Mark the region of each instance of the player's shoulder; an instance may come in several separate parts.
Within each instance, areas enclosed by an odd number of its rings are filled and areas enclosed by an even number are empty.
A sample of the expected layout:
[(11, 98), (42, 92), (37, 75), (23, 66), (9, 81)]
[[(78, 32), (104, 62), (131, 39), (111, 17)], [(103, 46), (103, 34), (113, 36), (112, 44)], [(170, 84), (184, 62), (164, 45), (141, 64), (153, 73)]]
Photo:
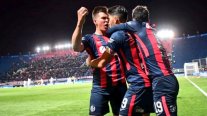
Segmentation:
[(82, 39), (83, 40), (91, 40), (93, 38), (93, 34), (87, 34), (83, 36)]
[(88, 38), (92, 38), (93, 36), (93, 34), (86, 34), (82, 37)]
[(122, 30), (118, 31), (117, 31), (112, 34), (110, 38), (112, 38), (119, 41), (124, 40), (128, 38), (128, 35), (126, 31)]
[(111, 35), (111, 38), (119, 38), (124, 36), (126, 32), (124, 30), (120, 30), (115, 32)]

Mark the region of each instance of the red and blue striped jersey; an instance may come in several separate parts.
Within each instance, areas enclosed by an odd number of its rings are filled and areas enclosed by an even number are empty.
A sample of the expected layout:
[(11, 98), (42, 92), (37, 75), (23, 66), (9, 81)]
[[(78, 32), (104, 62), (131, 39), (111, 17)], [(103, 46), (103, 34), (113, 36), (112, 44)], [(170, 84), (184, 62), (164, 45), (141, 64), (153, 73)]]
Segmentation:
[(143, 23), (135, 21), (131, 21), (126, 23), (118, 25), (115, 26), (108, 31), (109, 34), (118, 30), (125, 30), (125, 31), (133, 33), (133, 38), (135, 38), (137, 43), (140, 48), (142, 54), (140, 56), (144, 58), (143, 63), (144, 65), (147, 69), (147, 73), (150, 77), (154, 78), (155, 77), (167, 76), (168, 75), (173, 74), (170, 63), (167, 56), (166, 52), (159, 39), (157, 38), (156, 37), (153, 31), (153, 30), (148, 23)]
[[(112, 59), (110, 63), (108, 63), (105, 67), (101, 68), (92, 68), (93, 72), (93, 86), (95, 87), (106, 88), (114, 86), (125, 85), (126, 85), (125, 79), (125, 75), (123, 71), (123, 67), (121, 63), (120, 64), (120, 60), (116, 54)], [(101, 35), (93, 34), (87, 34), (82, 38), (82, 42), (84, 46), (84, 48), (91, 57), (91, 58), (95, 59), (99, 57), (104, 53), (105, 49), (106, 46), (109, 40), (109, 38), (105, 36)]]
[(140, 49), (137, 45), (136, 41), (135, 40), (131, 35), (130, 33), (127, 33), (123, 31), (116, 31), (111, 35), (110, 40), (108, 44), (108, 46), (112, 51), (117, 53), (123, 64), (125, 64), (124, 68), (126, 76), (127, 81), (131, 86), (132, 87), (136, 89), (137, 88), (139, 88), (150, 87), (151, 85), (150, 79), (149, 79), (142, 66), (142, 60), (140, 56)]

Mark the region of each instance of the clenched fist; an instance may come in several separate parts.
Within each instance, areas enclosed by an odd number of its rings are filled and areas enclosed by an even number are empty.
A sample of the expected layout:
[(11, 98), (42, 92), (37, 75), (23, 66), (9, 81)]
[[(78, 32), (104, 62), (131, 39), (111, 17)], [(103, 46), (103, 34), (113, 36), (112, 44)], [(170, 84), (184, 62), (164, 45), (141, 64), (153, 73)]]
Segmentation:
[(78, 20), (78, 24), (82, 24), (80, 25), (84, 24), (86, 15), (88, 14), (88, 9), (84, 7), (81, 7), (77, 12)]

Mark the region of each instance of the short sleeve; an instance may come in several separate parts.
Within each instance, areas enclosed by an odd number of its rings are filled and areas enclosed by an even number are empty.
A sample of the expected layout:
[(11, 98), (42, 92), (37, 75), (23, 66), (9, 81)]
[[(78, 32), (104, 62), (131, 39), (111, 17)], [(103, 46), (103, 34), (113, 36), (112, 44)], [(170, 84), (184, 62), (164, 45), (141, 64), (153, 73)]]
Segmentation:
[(84, 49), (88, 48), (89, 46), (89, 37), (86, 35), (82, 37), (82, 44), (84, 45)]

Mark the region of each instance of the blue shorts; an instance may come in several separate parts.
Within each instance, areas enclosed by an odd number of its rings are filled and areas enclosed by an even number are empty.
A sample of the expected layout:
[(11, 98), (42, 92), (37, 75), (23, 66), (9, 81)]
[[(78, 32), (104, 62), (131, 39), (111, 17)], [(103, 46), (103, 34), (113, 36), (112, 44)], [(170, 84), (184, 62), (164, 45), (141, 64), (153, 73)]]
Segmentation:
[(153, 91), (153, 96), (155, 111), (157, 115), (158, 116), (164, 116), (168, 115), (173, 116), (177, 116), (177, 105), (176, 100), (177, 102), (177, 97), (179, 89), (179, 85), (177, 79), (174, 75), (171, 75), (163, 77), (158, 77), (154, 78), (152, 83)]
[(137, 116), (141, 115), (140, 116), (144, 113), (150, 113), (154, 112), (153, 103), (152, 89), (151, 87), (145, 88), (141, 88), (136, 90), (130, 89), (130, 86), (126, 93), (122, 102), (122, 104), (120, 110), (120, 115), (125, 116)]
[(128, 88), (124, 85), (122, 86), (118, 86), (110, 88), (111, 89), (104, 92), (102, 91), (103, 92), (92, 91), (91, 93), (90, 102), (89, 115), (104, 115), (109, 112), (109, 103), (110, 101), (111, 108), (114, 115), (118, 115), (119, 113), (120, 108), (121, 104), (122, 101), (124, 96), (127, 89)]

